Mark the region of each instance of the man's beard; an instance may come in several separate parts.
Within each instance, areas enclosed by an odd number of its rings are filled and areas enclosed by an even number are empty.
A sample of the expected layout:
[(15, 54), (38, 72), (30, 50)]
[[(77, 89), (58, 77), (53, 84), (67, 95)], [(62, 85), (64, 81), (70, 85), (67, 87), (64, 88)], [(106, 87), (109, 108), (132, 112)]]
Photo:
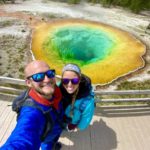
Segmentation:
[(52, 95), (53, 97), (54, 91), (55, 90), (51, 91), (47, 93), (46, 93), (42, 91), (37, 91), (40, 95), (47, 99), (51, 99)]
[(51, 99), (53, 95), (55, 90), (55, 86), (53, 84), (48, 92), (43, 91), (42, 88), (35, 88), (36, 92), (40, 94), (38, 95), (40, 95), (45, 98), (47, 99)]

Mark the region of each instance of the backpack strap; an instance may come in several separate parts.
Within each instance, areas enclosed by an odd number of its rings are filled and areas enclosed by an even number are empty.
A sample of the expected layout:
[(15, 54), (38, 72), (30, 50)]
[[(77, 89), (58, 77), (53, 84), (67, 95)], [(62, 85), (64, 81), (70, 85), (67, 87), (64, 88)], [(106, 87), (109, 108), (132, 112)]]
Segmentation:
[(61, 120), (60, 117), (60, 115), (56, 109), (54, 107), (53, 110), (56, 116), (56, 119), (62, 129), (65, 129), (66, 127), (66, 123), (64, 122), (64, 118), (63, 116)]
[(43, 133), (41, 137), (41, 141), (45, 141), (44, 140), (48, 134), (49, 133), (52, 131), (54, 124), (54, 123), (51, 116), (50, 117), (49, 112), (47, 112), (46, 114), (45, 112), (46, 123), (44, 128)]
[(30, 89), (26, 90), (13, 100), (12, 106), (12, 110), (18, 113), (19, 113), (20, 109), (20, 106), (24, 105), (23, 104), (26, 100), (27, 99), (29, 98), (28, 92), (29, 94), (29, 90)]
[(27, 98), (23, 104), (22, 106), (26, 106), (33, 107), (39, 110), (44, 114), (46, 121), (44, 129), (41, 137), (41, 141), (45, 141), (44, 140), (48, 134), (49, 133), (52, 131), (54, 124), (54, 123), (52, 119), (52, 118), (49, 113), (52, 109), (51, 107), (49, 110), (45, 111), (38, 105), (30, 98)]

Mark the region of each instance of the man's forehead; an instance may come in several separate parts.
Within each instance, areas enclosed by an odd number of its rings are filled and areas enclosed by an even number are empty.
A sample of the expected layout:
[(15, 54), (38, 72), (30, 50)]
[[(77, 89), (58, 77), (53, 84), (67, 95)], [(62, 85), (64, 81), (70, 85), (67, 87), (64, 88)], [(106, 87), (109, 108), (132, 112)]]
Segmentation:
[(49, 65), (42, 61), (34, 61), (32, 62), (26, 66), (25, 71), (26, 76), (28, 76), (32, 75), (36, 73), (47, 71), (49, 69), (50, 69)]

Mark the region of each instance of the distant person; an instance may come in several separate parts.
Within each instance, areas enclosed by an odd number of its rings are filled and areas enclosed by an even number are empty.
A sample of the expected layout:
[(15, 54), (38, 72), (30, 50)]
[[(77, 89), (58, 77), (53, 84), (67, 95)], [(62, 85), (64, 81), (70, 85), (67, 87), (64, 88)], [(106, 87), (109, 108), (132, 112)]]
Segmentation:
[[(41, 148), (43, 150), (61, 149), (61, 145), (57, 144), (57, 142), (59, 138), (62, 131), (62, 128), (60, 123), (62, 120), (63, 113), (61, 105), (61, 101), (60, 101), (62, 97), (60, 90), (56, 85), (55, 78), (55, 70), (51, 69), (50, 68), (45, 62), (39, 60), (35, 60), (30, 63), (26, 66), (25, 71), (26, 83), (29, 88), (29, 94), (28, 92), (29, 97), (26, 101), (26, 102), (20, 109), (19, 115), (18, 115), (16, 127), (15, 127), (10, 136), (6, 142), (0, 149), (1, 150), (39, 150), (41, 146)], [(43, 131), (48, 130), (47, 133)], [(46, 126), (47, 124), (48, 122), (48, 126)], [(42, 134), (44, 133), (45, 135)]]
[(59, 86), (62, 93), (63, 98), (62, 96), (63, 107), (65, 111), (65, 115), (64, 119), (66, 120), (67, 126), (68, 131), (74, 131), (75, 129), (82, 130), (86, 129), (89, 125), (91, 121), (94, 114), (94, 107), (95, 109), (94, 102), (94, 94), (92, 90), (92, 87), (90, 78), (82, 74), (80, 68), (75, 64), (68, 64), (66, 65), (65, 65), (62, 71), (62, 77), (61, 81), (60, 86)]

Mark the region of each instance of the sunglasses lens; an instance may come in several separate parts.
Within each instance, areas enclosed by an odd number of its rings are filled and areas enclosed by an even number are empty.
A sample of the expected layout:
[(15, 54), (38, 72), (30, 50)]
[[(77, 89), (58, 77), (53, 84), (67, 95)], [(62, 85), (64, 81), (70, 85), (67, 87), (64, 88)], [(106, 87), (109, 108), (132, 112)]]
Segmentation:
[(72, 84), (78, 84), (79, 82), (79, 78), (75, 78), (71, 79)]
[(55, 76), (55, 70), (48, 70), (47, 72), (39, 73), (33, 75), (27, 78), (33, 77), (31, 78), (36, 82), (40, 82), (44, 80), (45, 76), (45, 75), (49, 78), (54, 78)]
[(39, 73), (32, 75), (32, 79), (36, 82), (40, 82), (44, 80), (45, 74), (46, 73)]
[(46, 73), (47, 77), (50, 78), (54, 78), (55, 76), (55, 70), (48, 70)]
[(64, 84), (68, 84), (70, 80), (65, 78), (63, 79), (62, 80), (63, 85)]
[(63, 78), (62, 81), (63, 84), (67, 84), (71, 81), (72, 84), (78, 84), (79, 82), (79, 78), (67, 79), (69, 78)]

